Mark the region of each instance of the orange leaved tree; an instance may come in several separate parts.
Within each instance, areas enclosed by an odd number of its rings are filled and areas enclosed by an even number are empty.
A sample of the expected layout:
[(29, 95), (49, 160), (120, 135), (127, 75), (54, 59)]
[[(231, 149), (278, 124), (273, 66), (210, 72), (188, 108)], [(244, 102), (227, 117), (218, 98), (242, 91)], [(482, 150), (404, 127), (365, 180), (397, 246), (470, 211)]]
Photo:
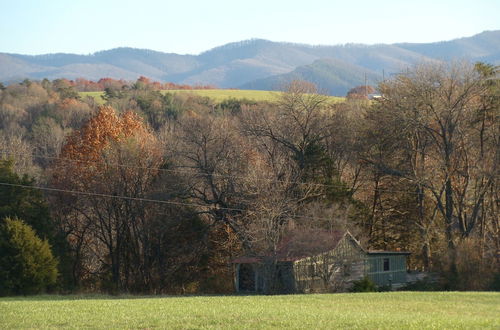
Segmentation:
[(155, 275), (154, 271), (158, 248), (162, 240), (161, 233), (166, 232), (164, 217), (166, 204), (152, 203), (146, 199), (154, 199), (155, 185), (160, 173), (159, 169), (163, 163), (162, 151), (159, 143), (136, 114), (129, 111), (119, 116), (112, 107), (105, 106), (80, 129), (68, 137), (58, 160), (53, 167), (52, 184), (60, 190), (57, 197), (59, 216), (61, 226), (74, 250), (76, 260), (73, 270), (73, 276), (76, 282), (88, 280), (96, 281), (110, 289), (146, 291), (152, 288)]

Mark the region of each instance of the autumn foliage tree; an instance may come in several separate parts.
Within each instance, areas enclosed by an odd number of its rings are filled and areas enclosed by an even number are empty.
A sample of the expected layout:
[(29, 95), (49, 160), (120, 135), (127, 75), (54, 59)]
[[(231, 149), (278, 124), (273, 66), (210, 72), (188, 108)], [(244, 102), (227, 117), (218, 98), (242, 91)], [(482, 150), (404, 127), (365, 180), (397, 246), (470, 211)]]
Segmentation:
[(61, 207), (59, 216), (62, 228), (67, 234), (78, 260), (74, 270), (74, 279), (86, 279), (97, 273), (109, 289), (150, 291), (157, 287), (161, 276), (157, 273), (166, 267), (160, 262), (168, 249), (164, 245), (170, 241), (168, 234), (173, 225), (166, 219), (167, 215), (177, 217), (169, 208), (168, 204), (152, 203), (147, 201), (157, 194), (160, 169), (163, 163), (162, 151), (157, 140), (150, 132), (137, 115), (131, 112), (118, 115), (112, 107), (101, 107), (98, 113), (80, 130), (69, 136), (53, 169), (53, 184), (63, 191), (58, 196)]

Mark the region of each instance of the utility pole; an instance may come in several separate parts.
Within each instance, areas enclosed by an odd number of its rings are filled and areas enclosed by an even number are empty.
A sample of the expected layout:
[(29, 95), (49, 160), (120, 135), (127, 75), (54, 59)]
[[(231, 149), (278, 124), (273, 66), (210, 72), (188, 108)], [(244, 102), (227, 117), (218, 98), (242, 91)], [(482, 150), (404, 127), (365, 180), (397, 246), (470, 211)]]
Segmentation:
[(364, 81), (365, 93), (365, 97), (368, 98), (367, 87), (367, 75), (365, 71), (364, 77)]

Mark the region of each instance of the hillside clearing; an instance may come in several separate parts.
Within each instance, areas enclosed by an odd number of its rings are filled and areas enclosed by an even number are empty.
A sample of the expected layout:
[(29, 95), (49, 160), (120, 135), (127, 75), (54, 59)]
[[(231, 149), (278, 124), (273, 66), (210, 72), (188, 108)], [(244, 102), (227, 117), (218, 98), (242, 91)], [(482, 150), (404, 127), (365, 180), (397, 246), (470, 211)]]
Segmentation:
[(220, 89), (203, 89), (201, 90), (166, 90), (161, 92), (163, 93), (186, 94), (193, 94), (204, 97), (208, 97), (216, 102), (221, 102), (228, 99), (245, 99), (253, 101), (267, 101), (271, 102), (276, 100), (281, 92), (269, 91), (254, 90)]
[[(240, 100), (245, 99), (253, 101), (263, 101), (274, 102), (279, 96), (280, 92), (272, 91), (250, 90), (224, 89), (202, 89), (198, 90), (162, 90), (161, 92), (165, 94), (167, 93), (180, 94), (193, 94), (198, 96), (207, 97), (216, 102), (221, 102), (231, 98)], [(93, 97), (99, 104), (103, 104), (106, 102), (102, 97), (105, 92), (79, 92), (82, 97), (88, 96)], [(328, 99), (333, 103), (342, 102), (345, 98), (329, 96)]]
[(357, 328), (361, 329), (372, 328), (436, 329), (451, 328), (461, 329), (482, 328), (498, 329), (500, 325), (500, 293), (484, 292), (395, 292), (389, 293), (338, 294), (271, 296), (211, 296), (177, 297), (45, 296), (0, 298), (0, 328), (216, 328)]

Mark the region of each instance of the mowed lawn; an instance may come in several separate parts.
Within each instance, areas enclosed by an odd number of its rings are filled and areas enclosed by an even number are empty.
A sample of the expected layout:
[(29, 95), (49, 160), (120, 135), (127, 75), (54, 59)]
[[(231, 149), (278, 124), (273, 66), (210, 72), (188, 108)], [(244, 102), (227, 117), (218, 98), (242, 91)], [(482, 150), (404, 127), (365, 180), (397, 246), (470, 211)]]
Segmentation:
[(268, 296), (204, 296), (182, 297), (143, 297), (77, 296), (45, 296), (0, 298), (0, 329), (31, 328), (170, 328), (212, 328), (216, 329), (225, 328), (268, 328), (315, 329), (319, 328), (366, 329), (474, 329), (481, 328), (500, 329), (500, 293), (469, 292), (465, 293), (449, 292), (426, 293), (420, 292), (393, 292), (385, 293), (333, 294)]
[[(253, 101), (265, 101), (272, 102), (276, 101), (279, 96), (280, 92), (271, 91), (249, 90), (225, 89), (204, 89), (200, 90), (163, 90), (162, 93), (185, 94), (193, 94), (204, 97), (208, 97), (216, 102), (221, 102), (228, 99), (245, 99)], [(82, 97), (88, 96), (92, 97), (100, 104), (104, 104), (106, 100), (102, 99), (103, 92), (79, 92)], [(345, 98), (329, 96), (328, 100), (333, 103), (338, 102), (342, 102)]]

